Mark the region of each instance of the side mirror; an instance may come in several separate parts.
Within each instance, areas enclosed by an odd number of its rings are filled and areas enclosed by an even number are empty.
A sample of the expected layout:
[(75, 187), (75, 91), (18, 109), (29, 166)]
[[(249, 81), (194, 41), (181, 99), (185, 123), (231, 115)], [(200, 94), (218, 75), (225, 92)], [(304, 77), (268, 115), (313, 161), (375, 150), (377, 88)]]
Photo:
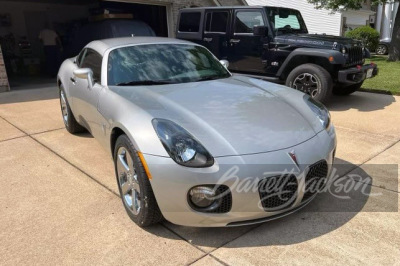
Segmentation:
[(253, 29), (253, 35), (255, 36), (259, 36), (263, 37), (267, 36), (268, 32), (268, 28), (265, 26), (254, 26)]
[(218, 61), (227, 69), (228, 69), (229, 65), (229, 61), (223, 59), (223, 60)]
[(88, 88), (91, 89), (92, 89), (94, 84), (93, 75), (93, 71), (89, 68), (80, 68), (73, 71), (74, 76), (81, 79), (84, 79), (88, 80)]

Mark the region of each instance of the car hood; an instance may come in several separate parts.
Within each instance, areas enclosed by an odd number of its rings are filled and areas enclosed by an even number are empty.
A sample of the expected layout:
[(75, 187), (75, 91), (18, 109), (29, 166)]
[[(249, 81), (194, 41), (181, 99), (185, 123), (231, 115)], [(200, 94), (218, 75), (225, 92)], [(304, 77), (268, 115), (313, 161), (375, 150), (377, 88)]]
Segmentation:
[[(157, 86), (110, 87), (110, 90), (116, 93), (144, 111), (154, 118), (162, 118), (171, 120), (184, 128), (202, 143), (214, 157), (259, 153), (273, 151), (290, 147), (306, 141), (316, 135), (316, 131), (312, 124), (291, 104), (276, 94), (268, 91), (268, 86), (278, 91), (291, 90), (275, 84), (263, 82), (263, 84), (267, 84), (267, 88), (258, 87), (255, 83), (247, 82), (245, 78), (231, 77), (231, 78), (209, 81)], [(299, 92), (299, 100), (305, 105), (302, 96)]]

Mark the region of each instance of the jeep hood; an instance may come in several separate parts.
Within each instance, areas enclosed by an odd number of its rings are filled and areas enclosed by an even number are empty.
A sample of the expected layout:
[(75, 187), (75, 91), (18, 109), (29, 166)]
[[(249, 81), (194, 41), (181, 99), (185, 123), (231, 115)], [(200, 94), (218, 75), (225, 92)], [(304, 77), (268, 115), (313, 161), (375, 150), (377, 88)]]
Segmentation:
[(361, 42), (348, 38), (330, 35), (312, 34), (287, 34), (281, 35), (275, 38), (276, 42), (299, 46), (300, 47), (326, 48), (332, 49), (335, 42), (340, 45), (349, 46), (355, 46), (353, 45), (362, 46)]

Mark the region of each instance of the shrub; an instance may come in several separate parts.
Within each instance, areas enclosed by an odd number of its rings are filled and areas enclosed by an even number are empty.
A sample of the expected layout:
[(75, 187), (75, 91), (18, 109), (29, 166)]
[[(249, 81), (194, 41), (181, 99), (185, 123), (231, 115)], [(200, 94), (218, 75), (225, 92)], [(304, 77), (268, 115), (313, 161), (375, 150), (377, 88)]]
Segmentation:
[(366, 47), (371, 51), (375, 51), (379, 44), (379, 38), (380, 36), (378, 32), (374, 29), (368, 26), (363, 26), (358, 28), (357, 28), (346, 33), (346, 37), (362, 41), (365, 47)]

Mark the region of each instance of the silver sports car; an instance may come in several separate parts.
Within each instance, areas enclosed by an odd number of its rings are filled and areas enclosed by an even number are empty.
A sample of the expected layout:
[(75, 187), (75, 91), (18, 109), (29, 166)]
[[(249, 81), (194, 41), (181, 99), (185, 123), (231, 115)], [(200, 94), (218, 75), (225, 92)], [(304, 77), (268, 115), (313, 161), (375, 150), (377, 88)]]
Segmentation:
[(87, 129), (112, 156), (115, 166), (116, 177), (123, 205), (131, 219), (140, 226), (147, 226), (165, 219), (176, 224), (190, 226), (235, 226), (262, 222), (284, 216), (297, 210), (309, 203), (328, 183), (336, 146), (336, 135), (327, 108), (299, 91), (260, 80), (232, 74), (226, 69), (228, 61), (220, 61), (204, 47), (190, 42), (166, 38), (146, 37), (133, 37), (95, 41), (87, 45), (76, 58), (66, 60), (59, 69), (58, 78), (62, 116), (67, 130), (73, 134)]

